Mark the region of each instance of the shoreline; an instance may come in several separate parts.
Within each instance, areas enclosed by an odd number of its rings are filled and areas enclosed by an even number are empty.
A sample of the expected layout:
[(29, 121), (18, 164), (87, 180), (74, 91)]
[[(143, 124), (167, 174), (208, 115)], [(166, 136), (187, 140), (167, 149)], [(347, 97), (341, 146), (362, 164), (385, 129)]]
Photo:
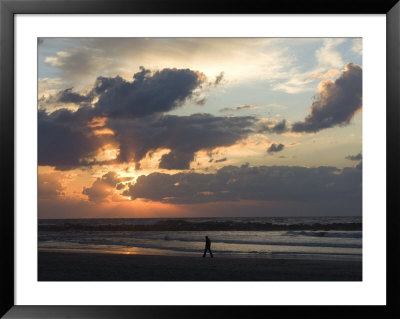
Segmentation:
[[(52, 253), (66, 253), (89, 254), (120, 255), (133, 255), (154, 256), (177, 257), (191, 257), (196, 258), (202, 255), (202, 251), (194, 252), (177, 251), (165, 249), (134, 247), (134, 249), (126, 250), (112, 250), (90, 249), (68, 248), (39, 248), (37, 252)], [(357, 254), (335, 254), (329, 253), (325, 254), (311, 253), (277, 253), (273, 252), (269, 253), (260, 253), (256, 254), (246, 253), (224, 253), (213, 251), (214, 254), (219, 258), (231, 258), (238, 259), (242, 258), (255, 259), (285, 259), (308, 260), (322, 260), (329, 261), (327, 260), (342, 261), (362, 261), (362, 256)]]
[(216, 256), (212, 258), (207, 254), (206, 258), (201, 258), (201, 253), (197, 256), (177, 256), (130, 254), (108, 254), (93, 252), (60, 252), (38, 251), (38, 281), (45, 281), (362, 281), (362, 262), (357, 260), (330, 260), (281, 258)]

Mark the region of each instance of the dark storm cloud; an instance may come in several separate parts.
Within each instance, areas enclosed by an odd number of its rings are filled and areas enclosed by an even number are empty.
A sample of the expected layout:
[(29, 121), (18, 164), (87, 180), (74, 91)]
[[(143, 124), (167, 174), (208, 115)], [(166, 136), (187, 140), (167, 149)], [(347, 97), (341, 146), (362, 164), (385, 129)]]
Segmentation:
[(288, 126), (287, 128), (286, 120), (282, 120), (274, 125), (270, 130), (273, 134), (274, 133), (280, 134), (288, 131)]
[[(202, 84), (206, 79), (205, 75), (199, 72), (188, 69), (165, 69), (153, 72), (140, 66), (140, 71), (134, 74), (132, 82), (128, 82), (118, 76), (112, 78), (102, 77), (97, 78), (93, 88), (86, 96), (79, 93), (73, 92), (71, 88), (61, 91), (41, 102), (54, 103), (73, 103), (78, 104), (90, 102), (97, 97), (98, 99), (92, 110), (92, 116), (102, 116), (115, 118), (120, 117), (128, 117), (133, 118), (146, 116), (156, 113), (167, 112), (180, 106), (188, 99), (192, 98), (196, 98), (194, 91), (200, 88)], [(206, 103), (204, 99), (197, 103)]]
[[(153, 72), (142, 67), (134, 74), (132, 83), (118, 77), (98, 77), (93, 87), (86, 95), (74, 92), (71, 88), (62, 91), (51, 98), (59, 102), (74, 103), (81, 106), (75, 112), (65, 108), (50, 113), (39, 111), (39, 165), (50, 165), (62, 170), (98, 164), (135, 162), (136, 168), (140, 169), (140, 162), (149, 153), (162, 149), (169, 149), (170, 152), (161, 157), (159, 168), (168, 169), (190, 169), (190, 163), (194, 161), (196, 152), (201, 150), (210, 151), (218, 147), (230, 146), (254, 133), (281, 133), (287, 130), (286, 121), (261, 120), (253, 116), (229, 117), (218, 117), (207, 114), (195, 114), (188, 116), (165, 115), (164, 113), (182, 105), (186, 100), (198, 98), (198, 91), (206, 79), (203, 73), (186, 69), (165, 69)], [(108, 143), (119, 151), (116, 159), (100, 162), (95, 158)], [(107, 129), (109, 134), (96, 134), (96, 130)], [(237, 109), (246, 109), (255, 107), (250, 105), (237, 106)], [(91, 125), (92, 121), (100, 121), (98, 126)]]
[(132, 199), (141, 198), (154, 201), (159, 201), (179, 204), (247, 200), (316, 202), (325, 201), (343, 201), (351, 203), (360, 208), (361, 203), (361, 193), (362, 171), (356, 168), (345, 168), (341, 170), (334, 167), (321, 167), (311, 168), (291, 166), (269, 166), (251, 167), (247, 164), (240, 167), (230, 166), (223, 167), (214, 174), (203, 174), (190, 172), (171, 175), (159, 173), (153, 173), (147, 176), (141, 175), (135, 184), (129, 186), (129, 190), (124, 191), (124, 195), (131, 196)]
[[(90, 95), (94, 97), (95, 96), (100, 95), (107, 91), (109, 89), (116, 86), (121, 86), (126, 81), (119, 76), (113, 77), (108, 77), (98, 76), (94, 84), (94, 86), (90, 94)], [(135, 75), (133, 75), (133, 78), (135, 78)]]
[(48, 97), (42, 96), (39, 100), (39, 101), (41, 105), (45, 105), (60, 104), (60, 103), (67, 104), (71, 103), (82, 106), (85, 106), (86, 103), (90, 103), (92, 100), (92, 96), (88, 95), (84, 95), (76, 92), (72, 92), (73, 88), (68, 88), (58, 92), (54, 95), (52, 95)]
[(282, 151), (284, 149), (284, 145), (283, 144), (279, 144), (279, 145), (274, 143), (268, 148), (267, 152), (272, 154), (273, 153)]
[(65, 103), (72, 103), (79, 104), (83, 102), (90, 102), (92, 99), (88, 96), (82, 95), (78, 93), (73, 92), (72, 89), (73, 88), (69, 88), (59, 92), (56, 97), (56, 101), (58, 102)]
[(61, 109), (49, 114), (44, 111), (39, 111), (38, 135), (39, 133), (39, 165), (55, 166), (59, 170), (64, 170), (82, 166), (88, 166), (102, 163), (95, 160), (96, 155), (103, 146), (110, 144), (120, 148), (115, 163), (135, 162), (138, 169), (140, 165), (140, 161), (149, 153), (160, 149), (169, 149), (170, 153), (163, 155), (159, 164), (159, 168), (170, 169), (188, 169), (197, 151), (204, 150), (208, 151), (221, 146), (230, 146), (252, 134), (258, 120), (254, 117), (217, 117), (207, 114), (196, 114), (188, 116), (159, 115), (155, 114), (141, 118), (107, 118), (104, 128), (112, 129), (113, 135), (96, 135), (88, 124), (95, 117), (93, 107), (82, 107), (76, 111)]
[(190, 164), (194, 159), (194, 153), (187, 153), (175, 150), (172, 150), (171, 152), (162, 156), (160, 161), (159, 168), (168, 169), (172, 170), (173, 169), (188, 169), (190, 168)]
[[(126, 117), (141, 117), (156, 113), (167, 112), (180, 106), (188, 99), (192, 97), (195, 90), (201, 86), (205, 79), (204, 74), (188, 69), (165, 69), (152, 73), (142, 67), (140, 72), (133, 74), (134, 82), (127, 82), (118, 77), (106, 84), (108, 88), (99, 94), (99, 99), (95, 106), (95, 111), (97, 115), (115, 118)], [(104, 85), (102, 79), (97, 89)]]
[(284, 119), (279, 122), (269, 119), (267, 120), (263, 120), (258, 122), (257, 125), (257, 132), (260, 133), (268, 133), (281, 134), (287, 132), (289, 129), (286, 120)]
[(356, 155), (350, 155), (345, 157), (345, 159), (351, 160), (354, 161), (358, 161), (362, 160), (362, 154), (360, 153)]
[(303, 122), (297, 122), (292, 125), (292, 132), (317, 132), (323, 129), (330, 128), (339, 125), (347, 125), (353, 117), (356, 112), (362, 108), (362, 67), (351, 63), (348, 63), (339, 78), (334, 81), (326, 81), (322, 82), (319, 91), (319, 95), (316, 101), (311, 105), (311, 113), (307, 116)]
[(38, 165), (45, 165), (54, 166), (59, 170), (65, 170), (81, 166), (87, 166), (94, 163), (93, 159), (99, 148), (105, 144), (110, 142), (109, 136), (94, 136), (86, 124), (89, 117), (85, 108), (75, 112), (64, 109), (62, 109), (47, 115), (45, 111), (39, 111), (38, 116)]
[(234, 145), (237, 141), (245, 138), (253, 132), (252, 129), (257, 120), (255, 117), (217, 117), (207, 114), (194, 114), (189, 116), (175, 116), (171, 115), (148, 117), (138, 120), (109, 119), (107, 125), (115, 132), (115, 136), (120, 146), (120, 151), (117, 161), (122, 162), (127, 162), (131, 161), (138, 162), (145, 157), (147, 153), (159, 149), (166, 148), (171, 150), (171, 152), (162, 156), (159, 167), (167, 169), (188, 169), (190, 164), (194, 159), (195, 153), (200, 150), (211, 150), (217, 147)]
[[(141, 138), (148, 142), (155, 143), (152, 136), (159, 136), (159, 129), (163, 130), (164, 139), (160, 146), (168, 145), (166, 132), (173, 123), (166, 122), (159, 127), (155, 126), (148, 128), (140, 124), (140, 117), (149, 117), (145, 123), (157, 121), (157, 114), (169, 111), (183, 104), (185, 100), (193, 97), (194, 91), (201, 86), (206, 77), (202, 73), (185, 69), (164, 69), (160, 71), (152, 72), (142, 67), (133, 77), (134, 81), (128, 82), (117, 76), (113, 78), (98, 77), (92, 90), (86, 95), (73, 92), (71, 88), (61, 91), (47, 100), (52, 102), (74, 103), (82, 106), (75, 112), (64, 108), (51, 113), (44, 111), (39, 111), (38, 133), (39, 137), (39, 165), (47, 165), (54, 166), (58, 169), (67, 169), (94, 164), (94, 158), (99, 149), (107, 143), (114, 143), (111, 136), (96, 136), (88, 123), (96, 117), (106, 117), (111, 127), (116, 129), (116, 133), (121, 143), (121, 154), (120, 158), (124, 158), (126, 151), (131, 149), (129, 138)], [(170, 167), (186, 167), (194, 153), (180, 147), (170, 147), (173, 153), (163, 159), (161, 166)], [(125, 133), (130, 131), (125, 127), (119, 132), (119, 127), (112, 121), (119, 118), (132, 120), (126, 126), (139, 125), (140, 131), (136, 129), (136, 134), (127, 136)], [(141, 148), (134, 158), (143, 158), (146, 154), (141, 151), (146, 148), (145, 152), (154, 149), (141, 145)], [(176, 163), (180, 159), (173, 154), (184, 153), (186, 156), (183, 163)], [(86, 104), (95, 98), (99, 99), (93, 107)]]

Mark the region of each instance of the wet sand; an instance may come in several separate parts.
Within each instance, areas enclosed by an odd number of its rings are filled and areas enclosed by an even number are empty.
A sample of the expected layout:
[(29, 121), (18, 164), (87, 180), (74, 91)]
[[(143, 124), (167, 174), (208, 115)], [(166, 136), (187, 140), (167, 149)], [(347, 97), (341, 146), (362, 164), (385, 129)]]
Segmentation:
[(38, 281), (45, 281), (358, 281), (362, 280), (362, 261), (312, 260), (263, 258), (239, 258), (214, 256), (214, 258), (207, 257), (165, 256), (84, 253), (47, 252), (39, 252), (38, 261)]

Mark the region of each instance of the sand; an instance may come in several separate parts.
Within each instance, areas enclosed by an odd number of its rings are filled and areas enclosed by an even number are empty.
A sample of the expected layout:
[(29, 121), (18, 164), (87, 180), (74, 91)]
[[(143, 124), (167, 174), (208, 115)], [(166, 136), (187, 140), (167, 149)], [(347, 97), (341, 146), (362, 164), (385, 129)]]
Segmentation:
[(358, 281), (362, 280), (362, 266), (361, 261), (311, 260), (255, 258), (207, 257), (165, 256), (82, 253), (47, 252), (39, 252), (38, 261), (38, 281), (45, 281)]

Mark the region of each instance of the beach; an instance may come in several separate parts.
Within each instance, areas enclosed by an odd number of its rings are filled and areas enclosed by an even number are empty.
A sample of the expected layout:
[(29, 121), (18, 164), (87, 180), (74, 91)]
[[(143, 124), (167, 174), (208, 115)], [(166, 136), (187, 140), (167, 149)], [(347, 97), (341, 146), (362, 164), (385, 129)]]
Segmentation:
[(47, 252), (39, 251), (38, 256), (38, 281), (45, 281), (362, 281), (362, 260), (331, 260), (254, 257), (218, 256), (202, 258), (201, 252), (198, 256), (174, 256), (114, 254), (71, 252)]

